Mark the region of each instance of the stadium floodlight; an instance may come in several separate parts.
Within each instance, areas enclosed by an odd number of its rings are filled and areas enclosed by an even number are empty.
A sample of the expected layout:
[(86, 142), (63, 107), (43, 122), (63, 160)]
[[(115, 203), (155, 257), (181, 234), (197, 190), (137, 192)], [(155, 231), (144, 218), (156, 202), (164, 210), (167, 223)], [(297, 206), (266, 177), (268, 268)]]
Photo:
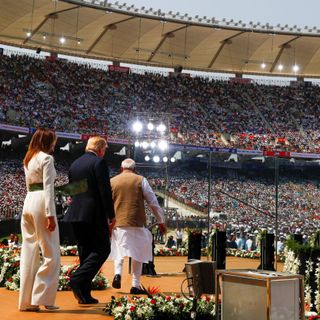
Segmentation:
[(153, 161), (156, 163), (159, 163), (160, 159), (160, 157), (156, 155), (153, 157)]
[(62, 37), (59, 38), (59, 42), (62, 44), (64, 44), (66, 42), (66, 38), (62, 36)]
[(26, 36), (29, 37), (31, 37), (32, 34), (31, 31), (27, 31), (29, 32), (26, 32)]
[(148, 130), (150, 130), (150, 131), (154, 129), (154, 127), (153, 123), (149, 122), (147, 126)]
[(150, 146), (153, 150), (156, 146), (156, 144), (153, 140), (150, 144)]
[(261, 66), (262, 69), (265, 69), (266, 68), (266, 64), (264, 63), (262, 63)]
[(281, 63), (279, 66), (278, 64), (278, 70), (281, 71), (282, 71), (284, 67), (283, 66)]
[(44, 41), (45, 39), (46, 41), (46, 33), (43, 33), (43, 37), (42, 35)]
[(164, 156), (166, 157), (163, 157), (163, 162), (166, 162), (164, 163), (168, 162), (168, 157)]
[(293, 67), (293, 71), (296, 72), (300, 71), (299, 70), (299, 66), (295, 64)]
[(167, 149), (168, 147), (168, 142), (164, 140), (160, 140), (158, 143), (158, 146), (161, 151), (163, 151)]
[(143, 141), (141, 144), (141, 145), (143, 149), (147, 149), (149, 147), (149, 143), (147, 141)]
[(171, 157), (170, 161), (173, 163), (177, 160), (173, 157)]
[(160, 123), (157, 127), (157, 131), (159, 131), (161, 133), (165, 132), (166, 128), (166, 126), (162, 123)]
[(137, 121), (133, 123), (133, 131), (137, 133), (141, 132), (143, 127), (142, 123), (139, 121)]
[(146, 162), (150, 161), (150, 158), (147, 154), (144, 159), (146, 160), (144, 161), (148, 161)]
[(134, 143), (135, 147), (139, 147), (140, 146), (140, 142), (139, 141), (135, 141), (135, 145)]
[(81, 44), (81, 40), (79, 39), (77, 39), (77, 44), (80, 45)]

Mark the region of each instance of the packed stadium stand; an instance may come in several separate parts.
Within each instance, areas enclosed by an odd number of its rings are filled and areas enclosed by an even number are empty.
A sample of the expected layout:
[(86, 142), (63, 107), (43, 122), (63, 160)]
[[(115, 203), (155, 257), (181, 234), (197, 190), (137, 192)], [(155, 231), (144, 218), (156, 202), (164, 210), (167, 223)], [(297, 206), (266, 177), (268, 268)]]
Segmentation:
[(64, 132), (93, 133), (103, 134), (117, 138), (127, 138), (130, 130), (129, 125), (133, 112), (164, 113), (170, 114), (170, 141), (176, 143), (220, 147), (267, 150), (272, 149), (319, 153), (320, 132), (319, 128), (320, 98), (320, 86), (278, 86), (259, 85), (255, 83), (239, 83), (232, 81), (219, 81), (196, 77), (165, 77), (161, 75), (111, 72), (61, 60), (38, 59), (19, 55), (0, 55), (0, 123), (31, 127), (45, 125)]

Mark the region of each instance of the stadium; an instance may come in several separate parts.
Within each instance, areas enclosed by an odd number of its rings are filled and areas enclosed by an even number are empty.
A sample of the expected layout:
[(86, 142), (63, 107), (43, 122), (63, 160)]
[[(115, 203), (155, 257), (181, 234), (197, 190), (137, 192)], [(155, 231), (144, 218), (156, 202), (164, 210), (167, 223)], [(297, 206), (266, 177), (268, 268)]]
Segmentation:
[[(205, 16), (192, 17), (187, 14), (100, 0), (32, 0), (18, 1), (0, 0), (0, 239), (4, 240), (11, 234), (20, 234), (20, 221), (23, 205), (27, 192), (22, 161), (33, 133), (41, 125), (55, 130), (58, 138), (54, 156), (57, 173), (56, 186), (67, 183), (70, 164), (84, 152), (87, 139), (97, 135), (106, 137), (109, 147), (106, 154), (111, 178), (118, 173), (121, 161), (128, 157), (136, 160), (138, 172), (147, 178), (164, 210), (169, 233), (164, 238), (154, 229), (156, 253), (160, 255), (176, 255), (176, 257), (154, 257), (157, 272), (163, 272), (163, 292), (168, 296), (169, 292), (178, 293), (185, 274), (180, 272), (187, 261), (182, 249), (188, 250), (192, 232), (201, 232), (201, 252), (207, 255), (212, 248), (212, 233), (225, 233), (224, 249), (228, 254), (224, 269), (258, 269), (259, 262), (237, 260), (229, 255), (262, 257), (261, 240), (265, 234), (272, 235), (272, 269), (305, 275), (304, 284), (295, 297), (300, 301), (285, 314), (291, 319), (315, 319), (320, 312), (319, 283), (320, 169), (320, 132), (319, 128), (320, 100), (319, 80), (320, 76), (320, 37), (318, 28), (266, 24)], [(0, 289), (8, 307), (5, 312), (8, 319), (13, 317), (34, 318), (34, 314), (20, 315), (16, 306), (18, 284), (14, 287), (17, 266), (11, 270), (6, 263), (9, 252), (16, 258), (20, 240), (14, 248), (0, 247), (0, 286), (13, 290)], [(59, 299), (62, 309), (53, 315), (41, 312), (36, 316), (66, 318), (63, 308), (73, 317), (97, 318), (106, 315), (100, 303), (99, 308), (87, 309), (72, 305), (70, 292), (61, 292)], [(215, 308), (208, 319), (255, 319), (241, 312), (227, 316), (229, 308), (225, 301), (222, 316)], [(62, 223), (60, 230), (61, 246), (75, 245), (70, 229)], [(107, 293), (99, 292), (100, 300), (110, 300), (113, 294), (119, 299), (127, 293), (108, 288)], [(68, 208), (68, 197), (56, 198), (61, 219)], [(113, 309), (109, 319), (140, 319), (134, 312), (116, 316)], [(176, 229), (184, 229), (184, 248), (177, 248)], [(109, 279), (113, 276), (109, 260), (102, 271)], [(200, 312), (190, 308), (183, 319), (191, 319), (191, 310), (200, 319)], [(159, 279), (146, 278), (144, 282), (153, 286)], [(283, 319), (275, 312), (273, 316), (267, 315), (265, 319)], [(63, 264), (69, 265), (74, 258), (64, 257)], [(148, 225), (155, 222), (148, 212)], [(301, 243), (293, 246), (291, 237)], [(211, 258), (202, 256), (202, 260), (218, 260)], [(178, 278), (172, 282), (172, 273)]]

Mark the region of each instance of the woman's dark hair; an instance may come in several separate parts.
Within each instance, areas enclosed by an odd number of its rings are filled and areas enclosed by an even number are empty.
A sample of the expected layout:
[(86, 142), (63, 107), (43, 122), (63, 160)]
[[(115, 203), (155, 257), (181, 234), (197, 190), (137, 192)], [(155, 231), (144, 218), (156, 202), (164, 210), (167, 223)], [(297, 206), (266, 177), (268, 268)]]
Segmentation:
[(53, 152), (53, 149), (57, 139), (55, 132), (49, 129), (45, 128), (38, 128), (32, 137), (32, 138), (28, 147), (28, 150), (23, 161), (24, 166), (27, 168), (29, 162), (33, 157), (35, 155), (41, 151), (49, 154)]

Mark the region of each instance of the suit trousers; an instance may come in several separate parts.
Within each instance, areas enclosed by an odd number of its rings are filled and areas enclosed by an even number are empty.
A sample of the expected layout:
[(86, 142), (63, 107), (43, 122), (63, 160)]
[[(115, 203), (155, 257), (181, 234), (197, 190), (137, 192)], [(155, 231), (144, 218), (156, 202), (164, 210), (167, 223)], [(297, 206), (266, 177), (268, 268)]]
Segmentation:
[(72, 276), (70, 280), (72, 287), (81, 289), (86, 299), (90, 296), (91, 287), (92, 281), (96, 274), (97, 274), (108, 257), (110, 252), (110, 242), (107, 224), (97, 224), (99, 223), (92, 224), (80, 222), (72, 223), (75, 236), (77, 241), (80, 263), (79, 267)]
[[(35, 211), (31, 214), (23, 214), (21, 220), (21, 228), (23, 240), (21, 253), (20, 270), (20, 282), (19, 305), (19, 309), (23, 310), (33, 305), (46, 305), (50, 306), (55, 304), (55, 300), (58, 287), (58, 283), (60, 268), (60, 255), (59, 236), (58, 223), (55, 230), (51, 232), (45, 228), (45, 215), (40, 211)], [(42, 254), (42, 263), (40, 260), (40, 254), (39, 247)]]

